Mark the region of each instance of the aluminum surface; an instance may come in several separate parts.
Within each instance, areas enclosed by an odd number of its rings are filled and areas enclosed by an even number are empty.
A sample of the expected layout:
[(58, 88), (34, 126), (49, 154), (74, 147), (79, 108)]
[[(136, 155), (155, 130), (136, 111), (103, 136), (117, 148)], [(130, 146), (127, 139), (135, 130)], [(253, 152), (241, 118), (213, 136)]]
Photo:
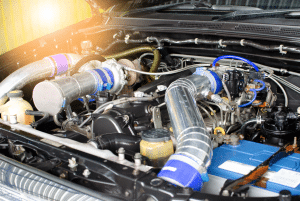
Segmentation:
[(165, 100), (169, 114), (174, 133), (176, 138), (178, 142), (176, 153), (187, 156), (197, 162), (199, 167), (195, 168), (200, 171), (203, 170), (203, 167), (207, 168), (210, 164), (212, 156), (212, 143), (201, 114), (196, 104), (196, 97), (203, 98), (208, 94), (210, 87), (210, 83), (207, 77), (197, 75), (193, 75), (186, 78), (179, 79), (171, 84), (168, 89), (166, 93)]
[[(4, 104), (7, 99), (7, 98), (6, 94), (12, 90), (21, 89), (27, 84), (36, 81), (40, 79), (46, 78), (51, 76), (53, 72), (53, 63), (50, 59), (46, 58), (27, 65), (17, 70), (4, 79), (0, 84), (0, 105)], [(74, 67), (75, 64), (81, 59), (81, 55), (71, 54), (66, 54), (70, 59), (70, 68)]]

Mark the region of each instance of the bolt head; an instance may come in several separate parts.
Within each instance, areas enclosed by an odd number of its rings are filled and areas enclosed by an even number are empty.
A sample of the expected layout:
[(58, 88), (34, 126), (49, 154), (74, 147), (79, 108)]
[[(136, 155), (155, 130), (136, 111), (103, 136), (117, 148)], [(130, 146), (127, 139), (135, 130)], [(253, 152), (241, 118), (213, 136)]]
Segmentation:
[(127, 189), (125, 192), (125, 196), (128, 197), (130, 196), (130, 193)]
[(124, 154), (125, 153), (125, 149), (122, 147), (120, 147), (118, 151), (119, 154)]
[(66, 175), (63, 173), (61, 173), (60, 176), (60, 178), (66, 178)]
[(222, 192), (222, 196), (230, 196), (230, 194), (228, 190), (225, 190)]
[(159, 178), (155, 178), (150, 181), (150, 185), (155, 186), (160, 186), (163, 182), (163, 180)]
[(123, 117), (123, 121), (126, 122), (128, 122), (130, 118), (128, 115), (124, 115)]
[(87, 177), (92, 173), (88, 170), (90, 169), (85, 169), (82, 174), (83, 174), (83, 176)]
[(158, 85), (157, 87), (158, 91), (164, 91), (168, 88), (164, 85)]
[(136, 91), (135, 90), (134, 95), (135, 97), (139, 97), (139, 98), (144, 96), (144, 92)]
[(136, 170), (133, 170), (132, 174), (136, 176), (137, 175), (139, 174), (139, 170), (135, 169)]
[(134, 159), (141, 159), (142, 157), (140, 153), (135, 153)]

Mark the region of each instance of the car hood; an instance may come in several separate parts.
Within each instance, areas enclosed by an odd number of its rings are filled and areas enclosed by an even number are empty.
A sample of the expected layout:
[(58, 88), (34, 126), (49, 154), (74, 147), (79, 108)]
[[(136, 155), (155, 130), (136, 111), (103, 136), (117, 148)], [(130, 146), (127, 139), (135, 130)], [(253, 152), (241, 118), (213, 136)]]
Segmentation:
[(127, 4), (134, 5), (133, 7), (129, 7), (132, 9), (133, 8), (139, 8), (143, 7), (152, 6), (165, 3), (165, 2), (169, 2), (171, 0), (85, 0), (91, 7), (93, 9), (99, 9), (106, 10), (114, 6)]

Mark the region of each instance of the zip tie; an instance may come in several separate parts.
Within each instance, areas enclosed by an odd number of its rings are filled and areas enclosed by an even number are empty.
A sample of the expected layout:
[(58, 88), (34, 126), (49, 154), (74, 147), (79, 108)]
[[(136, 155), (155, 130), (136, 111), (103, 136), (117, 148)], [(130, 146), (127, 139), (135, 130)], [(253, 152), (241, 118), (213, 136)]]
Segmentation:
[(125, 37), (125, 43), (128, 44), (128, 39), (129, 41), (130, 36), (128, 33)]
[(223, 39), (220, 39), (219, 42), (219, 46), (223, 48), (227, 46), (228, 45), (223, 45), (222, 43)]
[(117, 37), (118, 33), (116, 33), (113, 35), (113, 39), (115, 39)]
[(282, 43), (279, 47), (279, 52), (282, 54), (287, 54), (287, 51), (283, 51), (283, 45)]
[(149, 38), (151, 37), (147, 37), (146, 40), (149, 44), (150, 43), (153, 41)]
[(195, 38), (195, 43), (197, 46), (198, 42), (198, 38)]
[(240, 42), (241, 47), (242, 46), (246, 46), (244, 44), (245, 39), (242, 39)]

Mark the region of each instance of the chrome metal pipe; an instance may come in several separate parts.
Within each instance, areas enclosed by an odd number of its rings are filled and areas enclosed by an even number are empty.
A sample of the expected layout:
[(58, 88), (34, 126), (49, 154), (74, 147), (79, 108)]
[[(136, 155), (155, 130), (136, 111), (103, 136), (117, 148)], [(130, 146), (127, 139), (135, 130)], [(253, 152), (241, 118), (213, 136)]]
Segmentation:
[(67, 77), (49, 81), (45, 81), (38, 83), (35, 87), (33, 91), (33, 100), (36, 107), (39, 111), (46, 112), (53, 116), (60, 112), (73, 101), (83, 96), (96, 93), (98, 91), (102, 91), (107, 89), (111, 89), (113, 76), (111, 73), (112, 79), (105, 69), (99, 68), (97, 69), (88, 71), (76, 74), (72, 76), (67, 76)]
[(195, 190), (200, 190), (203, 182), (207, 180), (207, 167), (210, 165), (213, 152), (212, 147), (212, 143), (201, 114), (196, 104), (196, 98), (204, 99), (211, 90), (211, 81), (208, 77), (199, 75), (192, 75), (185, 78), (181, 78), (171, 84), (166, 92), (165, 100), (173, 129), (173, 131), (178, 143), (176, 152), (169, 159), (158, 176), (170, 182), (180, 186), (187, 186), (192, 188)]
[(205, 125), (201, 114), (196, 104), (196, 97), (204, 98), (206, 94), (210, 91), (210, 84), (209, 79), (203, 76), (194, 75), (187, 78), (181, 79), (177, 81), (172, 83), (166, 93), (165, 99), (171, 122), (173, 128), (174, 134), (178, 142), (176, 154), (180, 154), (188, 156), (195, 160), (198, 164), (204, 167), (208, 167), (210, 164), (210, 160), (212, 157), (211, 141)]
[(17, 70), (4, 79), (0, 84), (0, 106), (6, 102), (7, 98), (6, 94), (13, 90), (21, 89), (27, 84), (35, 81), (41, 79), (61, 74), (66, 72), (69, 68), (73, 68), (78, 61), (83, 57), (75, 54), (59, 54), (57, 55), (53, 55), (27, 65)]

